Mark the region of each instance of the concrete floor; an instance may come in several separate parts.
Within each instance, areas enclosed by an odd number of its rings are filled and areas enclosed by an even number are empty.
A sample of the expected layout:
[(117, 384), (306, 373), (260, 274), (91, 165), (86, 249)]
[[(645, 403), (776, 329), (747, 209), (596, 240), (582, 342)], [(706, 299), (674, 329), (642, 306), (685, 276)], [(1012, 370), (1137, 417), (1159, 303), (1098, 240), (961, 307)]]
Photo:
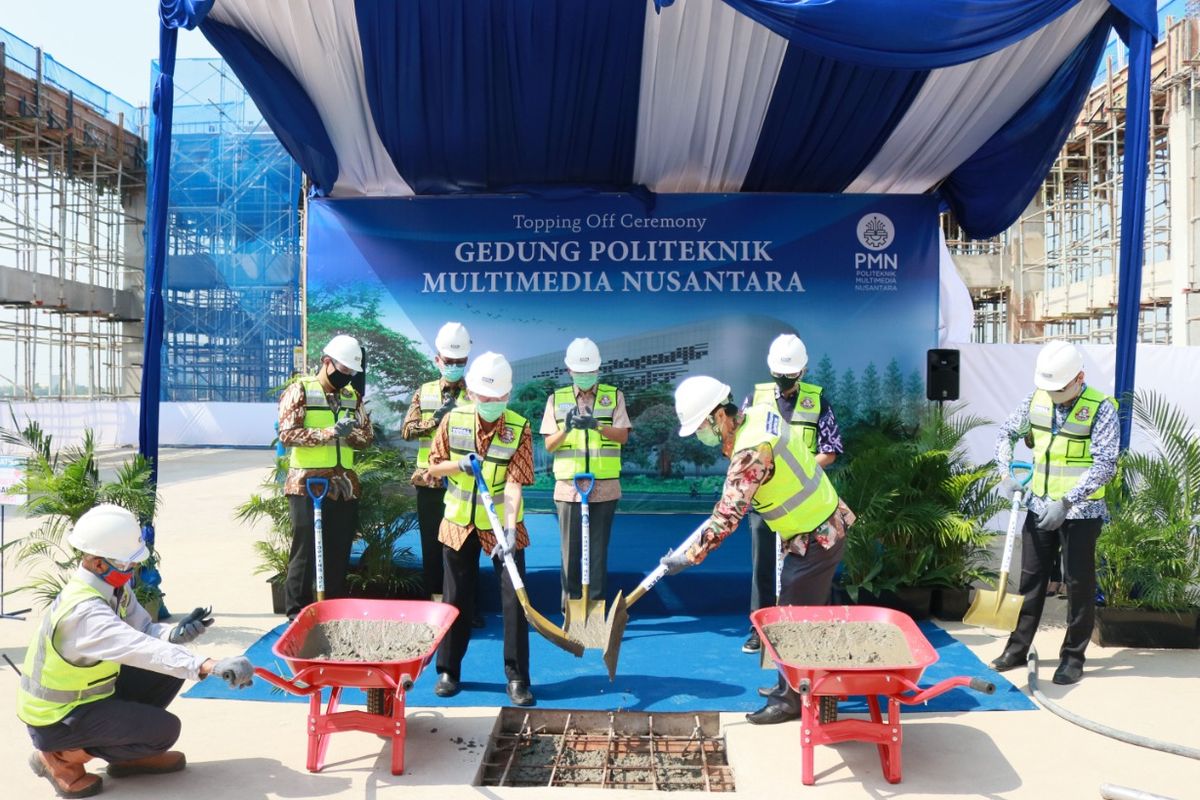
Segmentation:
[[(741, 714), (722, 715), (739, 794), (823, 798), (1096, 798), (1100, 783), (1113, 783), (1178, 799), (1200, 796), (1200, 762), (1126, 745), (1086, 731), (1040, 709), (1035, 711), (908, 715), (904, 719), (904, 779), (898, 786), (883, 781), (875, 748), (858, 742), (816, 750), (817, 785), (803, 788), (799, 780), (799, 723), (762, 728), (748, 725)], [(188, 753), (189, 767), (183, 774), (105, 780), (105, 795), (133, 798), (265, 798), (338, 797), (535, 798), (549, 795), (547, 789), (497, 789), (472, 786), (483, 748), (462, 750), (455, 737), (485, 743), (493, 724), (496, 708), (409, 709), (406, 775), (391, 776), (386, 747), (372, 735), (349, 733), (334, 736), (324, 772), (314, 775), (304, 771), (306, 707), (294, 704), (180, 699), (171, 708), (184, 722), (179, 748)], [(280, 619), (263, 613), (270, 600), (261, 578), (252, 575), (255, 532), (233, 521), (233, 508), (265, 475), (270, 460), (267, 451), (172, 450), (164, 452), (161, 466), (163, 503), (158, 527), (170, 608), (184, 612), (199, 604), (214, 604), (218, 622), (201, 641), (200, 651), (218, 657), (242, 652)], [(1090, 647), (1084, 682), (1070, 688), (1049, 683), (1061, 634), (1062, 601), (1052, 600), (1036, 646), (1048, 659), (1040, 674), (1046, 694), (1080, 715), (1132, 732), (1196, 747), (1196, 719), (1200, 711), (1200, 653)], [(29, 738), (12, 711), (17, 676), (5, 666), (0, 668), (0, 770), (5, 777), (5, 798), (50, 797), (49, 785), (26, 767)], [(34, 629), (36, 615), (24, 622), (0, 621), (0, 651), (19, 664)], [(998, 655), (1004, 641), (974, 629), (949, 623), (948, 629), (985, 661)], [(575, 789), (571, 798), (641, 796), (645, 793)], [(30, 529), (29, 522), (9, 512), (7, 533), (11, 539)], [(5, 599), (7, 609), (29, 606), (19, 595)], [(129, 454), (120, 450), (104, 459), (108, 464)], [(21, 582), (10, 567), (8, 586)]]

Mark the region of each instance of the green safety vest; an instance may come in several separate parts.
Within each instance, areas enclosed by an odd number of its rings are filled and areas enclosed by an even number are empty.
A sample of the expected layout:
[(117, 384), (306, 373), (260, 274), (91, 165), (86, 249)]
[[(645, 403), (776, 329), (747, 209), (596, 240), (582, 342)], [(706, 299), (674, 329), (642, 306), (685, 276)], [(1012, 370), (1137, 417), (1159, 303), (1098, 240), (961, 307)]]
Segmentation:
[[(1048, 393), (1041, 390), (1035, 391), (1031, 400), (1028, 414), (1031, 427), (1034, 470), (1032, 490), (1035, 495), (1057, 500), (1073, 489), (1093, 462), (1091, 450), (1091, 430), (1098, 410), (1103, 403), (1110, 402), (1116, 405), (1116, 400), (1089, 386), (1079, 396), (1058, 432), (1053, 432), (1054, 405)], [(1087, 499), (1102, 499), (1106, 493), (1103, 485)]]
[[(486, 454), (482, 454), (482, 474), (495, 503), (495, 510), (501, 523), (506, 523), (503, 496), (509, 463), (515, 455), (528, 422), (523, 416), (506, 408), (502, 422), (493, 434)], [(477, 530), (491, 530), (492, 526), (483, 503), (478, 498), (474, 473), (455, 472), (448, 477), (444, 518), (458, 525), (473, 524)], [(474, 405), (468, 404), (452, 410), (449, 415), (449, 436), (450, 458), (456, 461), (475, 451), (477, 418)], [(517, 523), (523, 519), (523, 498), (517, 512)]]
[(765, 444), (771, 445), (774, 468), (772, 478), (760, 486), (752, 500), (753, 509), (761, 515), (769, 528), (785, 540), (815, 530), (831, 516), (838, 507), (838, 496), (823, 470), (789, 425), (785, 424), (778, 410), (766, 404), (751, 405), (745, 413), (743, 421), (735, 434), (733, 453)]
[[(46, 726), (59, 722), (77, 707), (109, 697), (114, 693), (120, 665), (113, 662), (103, 661), (91, 666), (76, 666), (65, 660), (54, 647), (53, 638), (56, 628), (69, 612), (81, 603), (93, 601), (107, 602), (101, 593), (75, 576), (66, 585), (51, 605), (24, 659), (18, 692), (16, 708), (17, 716), (29, 726)], [(133, 600), (133, 588), (127, 588), (123, 593), (117, 609), (119, 616), (124, 619)]]
[[(431, 420), (436, 412), (443, 404), (441, 384), (440, 380), (433, 380), (422, 385), (419, 390), (420, 418), (423, 421)], [(419, 446), (416, 463), (416, 468), (422, 470), (428, 468), (430, 449), (436, 431), (436, 427), (418, 438)], [(467, 400), (465, 391), (460, 387), (456, 400), (456, 404), (465, 404)]]
[[(306, 410), (303, 424), (306, 429), (323, 429), (331, 427), (340, 419), (354, 416), (358, 403), (358, 395), (352, 387), (346, 386), (340, 392), (340, 404), (336, 413), (329, 406), (324, 389), (315, 375), (299, 378), (305, 393)], [(322, 469), (340, 466), (348, 470), (354, 467), (354, 451), (349, 445), (343, 446), (341, 438), (337, 438), (320, 445), (290, 447), (289, 467), (297, 469)]]
[[(598, 479), (610, 479), (619, 478), (621, 470), (621, 444), (605, 437), (596, 430), (571, 430), (565, 437), (554, 452), (554, 475), (557, 480), (573, 480), (576, 474), (590, 472)], [(612, 421), (617, 405), (618, 393), (615, 387), (599, 383), (596, 387), (596, 402), (592, 412), (600, 427), (612, 425)], [(556, 421), (562, 430), (568, 412), (577, 406), (573, 385), (555, 390), (553, 403)]]
[[(803, 443), (815, 455), (818, 451), (818, 424), (821, 411), (821, 399), (822, 387), (798, 381), (796, 403), (790, 425), (797, 432), (801, 434)], [(778, 386), (773, 383), (756, 383), (752, 405), (767, 404), (778, 410)]]

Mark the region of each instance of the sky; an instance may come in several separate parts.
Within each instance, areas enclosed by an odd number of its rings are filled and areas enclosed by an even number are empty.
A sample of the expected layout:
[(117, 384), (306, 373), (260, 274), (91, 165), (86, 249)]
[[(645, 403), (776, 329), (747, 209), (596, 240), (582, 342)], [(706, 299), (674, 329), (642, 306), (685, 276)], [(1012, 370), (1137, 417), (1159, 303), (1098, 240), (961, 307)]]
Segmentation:
[[(158, 57), (158, 35), (157, 0), (0, 0), (0, 26), (53, 56), (61, 64), (136, 106), (147, 105), (150, 93), (150, 61)], [(199, 31), (180, 31), (177, 58), (217, 58), (217, 53)]]

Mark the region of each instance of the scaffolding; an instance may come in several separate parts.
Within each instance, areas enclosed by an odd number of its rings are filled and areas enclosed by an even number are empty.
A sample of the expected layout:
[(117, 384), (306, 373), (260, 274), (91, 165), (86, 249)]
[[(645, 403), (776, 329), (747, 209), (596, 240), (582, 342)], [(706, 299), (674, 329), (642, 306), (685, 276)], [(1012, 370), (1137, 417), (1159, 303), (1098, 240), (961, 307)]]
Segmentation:
[(141, 273), (146, 144), (141, 132), (143, 112), (66, 68), (29, 43), (0, 28), (0, 397), (19, 400), (129, 397), (137, 394), (141, 341)]
[[(1030, 342), (1060, 339), (1109, 344), (1115, 341), (1127, 68), (1118, 69), (1110, 56), (1085, 102), (1080, 115), (1038, 193), (1013, 226), (1000, 237), (983, 243), (967, 240), (951, 218), (942, 221), (955, 262), (982, 252), (994, 254), (995, 270), (969, 287), (976, 302), (976, 340)], [(1167, 19), (1166, 32), (1154, 50), (1151, 69), (1150, 130), (1139, 341), (1155, 343), (1172, 343), (1172, 303), (1179, 260), (1193, 258), (1194, 249), (1172, 239), (1172, 141), (1179, 147), (1179, 133), (1171, 134), (1172, 115), (1186, 114), (1192, 127), (1191, 152), (1182, 147), (1174, 157), (1188, 159), (1190, 170), (1196, 170), (1195, 56), (1200, 38), (1197, 20), (1190, 16), (1178, 22)]]
[(300, 346), (300, 204), (302, 181), (300, 169), (282, 147), (233, 73), (221, 59), (185, 59), (176, 64), (165, 285), (163, 399), (177, 401), (261, 402), (271, 399), (272, 391), (292, 375), (296, 348)]

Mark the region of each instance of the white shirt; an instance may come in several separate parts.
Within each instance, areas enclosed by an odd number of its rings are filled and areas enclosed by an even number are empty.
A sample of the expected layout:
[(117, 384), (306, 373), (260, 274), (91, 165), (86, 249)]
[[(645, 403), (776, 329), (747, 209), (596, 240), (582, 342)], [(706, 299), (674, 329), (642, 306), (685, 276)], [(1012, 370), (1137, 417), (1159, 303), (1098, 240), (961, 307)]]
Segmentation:
[(126, 619), (121, 619), (117, 612), (117, 602), (113, 588), (97, 575), (80, 566), (75, 576), (99, 592), (106, 602), (83, 602), (78, 604), (61, 620), (54, 633), (54, 646), (65, 660), (77, 666), (92, 666), (102, 660), (191, 680), (200, 680), (199, 669), (206, 659), (193, 653), (185, 647), (166, 641), (174, 625), (154, 623), (135, 597), (130, 601)]

